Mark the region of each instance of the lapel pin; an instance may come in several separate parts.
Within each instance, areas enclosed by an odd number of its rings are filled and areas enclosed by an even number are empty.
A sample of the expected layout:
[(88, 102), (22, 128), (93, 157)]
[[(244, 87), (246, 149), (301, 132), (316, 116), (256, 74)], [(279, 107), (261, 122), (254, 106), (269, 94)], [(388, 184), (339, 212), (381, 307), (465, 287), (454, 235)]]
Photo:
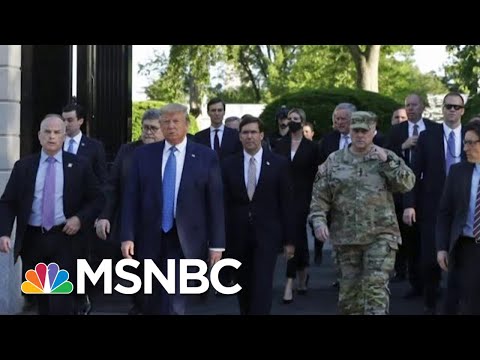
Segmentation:
[(71, 168), (72, 167), (72, 163), (68, 163), (67, 167)]

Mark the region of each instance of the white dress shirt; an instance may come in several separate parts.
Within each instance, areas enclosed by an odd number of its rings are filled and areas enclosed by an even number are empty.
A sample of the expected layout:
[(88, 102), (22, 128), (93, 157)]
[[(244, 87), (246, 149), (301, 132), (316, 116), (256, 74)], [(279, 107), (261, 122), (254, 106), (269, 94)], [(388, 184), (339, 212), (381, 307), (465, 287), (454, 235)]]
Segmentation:
[(216, 128), (215, 129), (212, 125), (210, 128), (210, 142), (212, 150), (216, 150), (214, 148), (214, 144), (215, 130), (219, 130), (218, 133), (219, 142), (220, 148), (222, 143), (223, 138), (224, 128), (225, 127), (223, 123), (220, 127)]
[[(253, 155), (254, 159), (255, 157), (256, 173), (256, 184), (258, 184), (258, 181), (260, 176), (262, 160), (263, 153), (263, 149), (261, 146), (259, 150), (255, 155)], [(248, 185), (248, 174), (249, 164), (250, 160), (253, 156), (249, 154), (244, 150), (244, 178), (246, 189)]]

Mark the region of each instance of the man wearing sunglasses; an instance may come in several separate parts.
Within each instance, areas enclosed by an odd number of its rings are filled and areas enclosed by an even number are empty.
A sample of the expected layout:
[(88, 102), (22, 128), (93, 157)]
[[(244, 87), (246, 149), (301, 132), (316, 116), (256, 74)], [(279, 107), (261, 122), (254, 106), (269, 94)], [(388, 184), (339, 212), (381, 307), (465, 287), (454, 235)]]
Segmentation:
[[(417, 142), (416, 153), (412, 166), (417, 179), (414, 189), (404, 197), (404, 221), (408, 226), (419, 220), (421, 243), (421, 270), (423, 277), (425, 314), (436, 314), (437, 298), (441, 276), (440, 269), (436, 260), (435, 231), (439, 203), (446, 177), (452, 165), (466, 159), (462, 146), (464, 138), (464, 132), (461, 125), (461, 119), (464, 112), (464, 100), (461, 94), (453, 91), (444, 96), (442, 109), (444, 120), (443, 124), (437, 124), (426, 131), (421, 133)], [(455, 308), (455, 300), (449, 300), (450, 296), (456, 298), (455, 294), (451, 294), (448, 290), (446, 304)], [(455, 311), (447, 309), (446, 312)]]

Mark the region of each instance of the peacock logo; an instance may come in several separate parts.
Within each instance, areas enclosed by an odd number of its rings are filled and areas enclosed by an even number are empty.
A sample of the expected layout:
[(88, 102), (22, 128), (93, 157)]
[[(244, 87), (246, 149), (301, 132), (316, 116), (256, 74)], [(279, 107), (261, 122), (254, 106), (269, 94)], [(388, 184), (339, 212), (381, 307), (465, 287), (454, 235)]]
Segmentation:
[(54, 263), (50, 263), (48, 266), (44, 263), (40, 263), (35, 266), (35, 270), (28, 270), (25, 274), (26, 281), (23, 282), (21, 286), (21, 291), (25, 294), (70, 294), (73, 290), (73, 285), (69, 280), (69, 273), (65, 270), (60, 270), (58, 264)]

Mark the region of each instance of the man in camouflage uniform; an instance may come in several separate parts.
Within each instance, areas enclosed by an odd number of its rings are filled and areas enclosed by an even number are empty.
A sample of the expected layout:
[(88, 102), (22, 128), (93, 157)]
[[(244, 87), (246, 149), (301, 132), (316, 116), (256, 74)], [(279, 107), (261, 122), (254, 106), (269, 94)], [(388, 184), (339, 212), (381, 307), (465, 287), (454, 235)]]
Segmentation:
[[(322, 241), (331, 239), (341, 274), (338, 306), (340, 314), (387, 314), (389, 307), (389, 294), (388, 285), (389, 275), (393, 271), (396, 251), (401, 240), (397, 221), (392, 192), (406, 192), (414, 188), (415, 176), (411, 169), (405, 165), (404, 161), (391, 151), (373, 144), (376, 126), (376, 114), (360, 111), (352, 114), (350, 133), (352, 141), (349, 147), (332, 153), (320, 167), (315, 179), (309, 216), (314, 228), (316, 238)], [(329, 212), (331, 217), (330, 230), (327, 225), (327, 216)]]

